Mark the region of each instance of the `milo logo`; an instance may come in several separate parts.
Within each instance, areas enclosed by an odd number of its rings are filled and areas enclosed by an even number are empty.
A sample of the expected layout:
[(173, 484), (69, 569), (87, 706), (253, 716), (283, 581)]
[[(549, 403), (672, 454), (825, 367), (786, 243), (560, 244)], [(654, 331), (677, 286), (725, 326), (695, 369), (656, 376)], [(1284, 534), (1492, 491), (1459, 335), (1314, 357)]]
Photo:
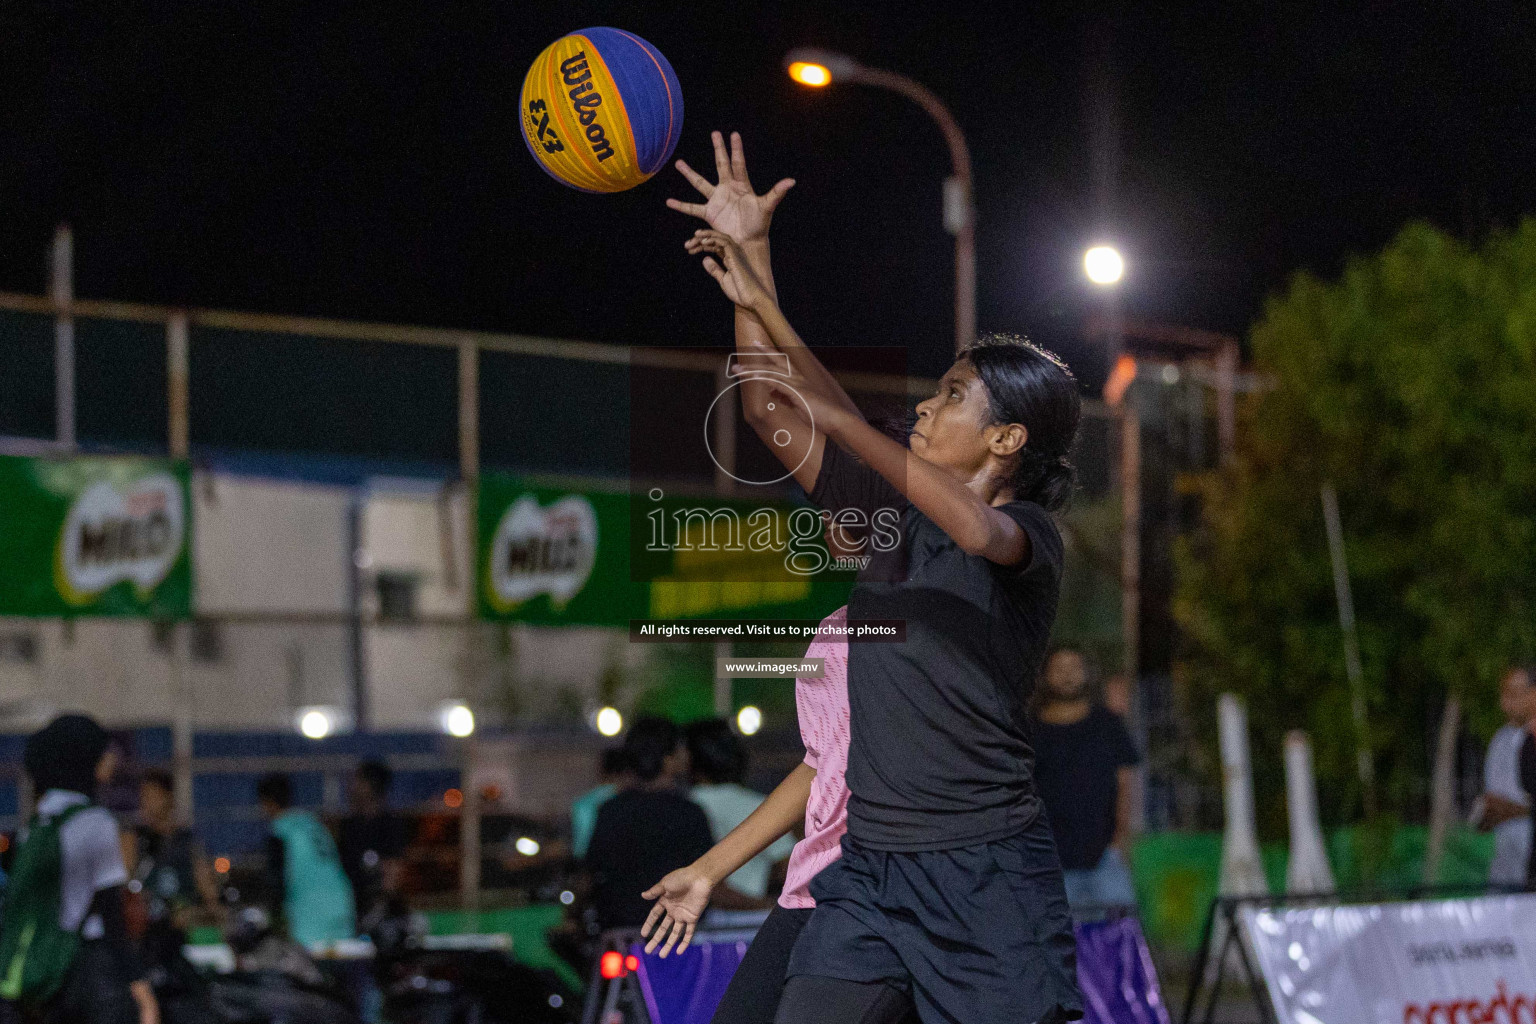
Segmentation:
[(602, 124), (597, 121), (597, 110), (602, 104), (602, 97), (593, 87), (591, 70), (584, 50), (561, 62), (560, 68), (574, 111), (594, 154), (600, 162), (612, 157), (614, 153)]
[(79, 495), (66, 516), (59, 540), (57, 578), (61, 594), (73, 604), (86, 604), (119, 582), (132, 581), (143, 594), (155, 589), (169, 574), (182, 552), (186, 537), (186, 519), (181, 486), (175, 477), (162, 473), (143, 477), (129, 484), (93, 483)]
[(489, 549), (491, 602), (504, 611), (539, 594), (548, 594), (552, 603), (561, 607), (581, 591), (592, 573), (598, 540), (596, 513), (587, 498), (570, 495), (545, 508), (531, 495), (524, 495), (511, 506), (498, 524)]

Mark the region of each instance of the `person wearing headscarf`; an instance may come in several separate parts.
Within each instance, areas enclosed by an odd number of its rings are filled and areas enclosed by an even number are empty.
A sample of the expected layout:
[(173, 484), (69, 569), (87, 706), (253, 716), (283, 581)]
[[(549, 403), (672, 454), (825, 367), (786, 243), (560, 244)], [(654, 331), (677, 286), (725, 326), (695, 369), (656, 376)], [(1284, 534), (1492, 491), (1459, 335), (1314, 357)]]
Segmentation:
[[(61, 867), (59, 904), (60, 928), (78, 934), (81, 940), (61, 990), (42, 1007), (28, 1008), (24, 1017), (32, 1024), (159, 1024), (158, 1006), (127, 928), (124, 910), (125, 886), (128, 880), (117, 823), (110, 812), (95, 804), (97, 786), (113, 776), (119, 758), (102, 726), (87, 715), (61, 715), (27, 740), (23, 763), (38, 796), (33, 824), (69, 815), (59, 828)], [(19, 840), (25, 845), (28, 836), (25, 830)]]

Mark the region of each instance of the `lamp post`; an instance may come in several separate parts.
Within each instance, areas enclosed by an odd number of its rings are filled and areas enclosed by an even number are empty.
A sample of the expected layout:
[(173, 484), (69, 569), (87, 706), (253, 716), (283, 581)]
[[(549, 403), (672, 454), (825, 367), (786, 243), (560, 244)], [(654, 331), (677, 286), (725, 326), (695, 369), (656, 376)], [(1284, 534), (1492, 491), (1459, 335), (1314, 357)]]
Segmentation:
[(976, 318), (975, 295), (974, 211), (970, 154), (963, 134), (950, 111), (927, 87), (908, 77), (897, 73), (863, 66), (847, 55), (813, 48), (796, 48), (785, 57), (786, 70), (795, 81), (810, 87), (823, 87), (834, 82), (852, 82), (888, 89), (904, 95), (922, 107), (935, 121), (943, 133), (951, 155), (953, 173), (944, 183), (944, 221), (946, 229), (955, 237), (955, 344), (957, 353), (974, 341)]

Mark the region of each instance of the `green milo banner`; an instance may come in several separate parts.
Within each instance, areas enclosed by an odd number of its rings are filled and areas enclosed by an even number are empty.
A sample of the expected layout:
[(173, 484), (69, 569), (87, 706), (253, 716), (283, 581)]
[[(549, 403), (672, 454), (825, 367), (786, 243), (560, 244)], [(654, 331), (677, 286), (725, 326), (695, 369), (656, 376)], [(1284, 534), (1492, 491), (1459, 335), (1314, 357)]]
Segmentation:
[(492, 474), (481, 478), (478, 494), (478, 602), (480, 617), (502, 621), (628, 627), (632, 620), (687, 618), (758, 618), (819, 619), (845, 602), (854, 573), (834, 567), (820, 538), (821, 522), (816, 511), (782, 503), (665, 496), (658, 489), (643, 493), (550, 487), (516, 477)]
[(192, 580), (189, 468), (168, 460), (129, 458), (79, 458), (55, 459), (0, 457), (0, 614), (24, 616), (108, 615), (182, 619), (191, 616)]

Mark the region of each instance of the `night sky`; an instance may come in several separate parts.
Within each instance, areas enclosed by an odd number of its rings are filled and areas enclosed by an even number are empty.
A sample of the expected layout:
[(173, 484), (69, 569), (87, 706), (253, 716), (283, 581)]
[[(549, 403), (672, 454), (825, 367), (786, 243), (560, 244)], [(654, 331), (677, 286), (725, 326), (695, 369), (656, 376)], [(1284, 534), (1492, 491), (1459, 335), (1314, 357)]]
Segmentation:
[(694, 224), (662, 204), (693, 192), (672, 169), (629, 193), (597, 197), (562, 188), (538, 169), (519, 138), (516, 93), (530, 60), (556, 36), (591, 25), (615, 25), (645, 36), (670, 58), (683, 87), (687, 114), (678, 155), (709, 170), (709, 129), (742, 130), (758, 188), (788, 174), (799, 180), (775, 223), (776, 266), (785, 309), (811, 344), (907, 345), (915, 372), (942, 372), (952, 339), (952, 240), (941, 228), (940, 184), (949, 166), (940, 134), (909, 100), (859, 86), (809, 91), (786, 79), (781, 56), (794, 45), (823, 45), (919, 78), (950, 104), (971, 142), (977, 178), (980, 327), (1030, 332), (1060, 346), (1090, 384), (1102, 373), (1072, 331), (1090, 301), (1078, 267), (1083, 246), (1102, 237), (1119, 243), (1131, 263), (1123, 303), (1136, 316), (1241, 333), (1295, 269), (1335, 273), (1349, 254), (1378, 248), (1409, 218), (1427, 218), (1468, 238), (1532, 212), (1536, 197), (1536, 13), (1515, 2), (1124, 5), (902, 4), (460, 3), (87, 3), (56, 0), (0, 7), (0, 149), (0, 289), (41, 293), (51, 227), (63, 219), (75, 227), (80, 296), (495, 330), (636, 344), (725, 344), (731, 319), (724, 298), (681, 249)]

